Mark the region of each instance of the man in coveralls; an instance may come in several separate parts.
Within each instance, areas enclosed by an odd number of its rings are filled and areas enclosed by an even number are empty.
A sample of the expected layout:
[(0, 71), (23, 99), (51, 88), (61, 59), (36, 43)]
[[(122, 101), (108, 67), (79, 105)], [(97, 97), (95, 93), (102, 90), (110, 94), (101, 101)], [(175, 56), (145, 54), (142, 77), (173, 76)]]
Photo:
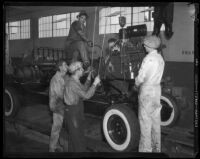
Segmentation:
[(138, 115), (140, 126), (141, 133), (139, 147), (139, 152), (160, 152), (161, 150), (161, 131), (160, 124), (161, 120), (160, 115), (161, 106), (160, 102), (161, 92), (161, 88), (160, 84), (164, 69), (165, 62), (164, 61), (162, 57), (157, 51), (156, 49), (160, 46), (161, 42), (160, 38), (156, 36), (147, 36), (144, 40), (143, 44), (148, 54), (147, 54), (143, 60), (139, 73), (135, 80), (135, 85), (140, 88), (139, 93), (139, 108)]
[(100, 82), (100, 79), (98, 75), (94, 80), (93, 84), (89, 87), (89, 86), (91, 82), (91, 72), (90, 72), (84, 85), (80, 83), (80, 77), (82, 77), (84, 73), (84, 70), (82, 66), (82, 63), (77, 61), (73, 63), (69, 66), (69, 70), (72, 74), (66, 84), (64, 94), (64, 100), (67, 106), (66, 113), (66, 121), (69, 134), (69, 152), (85, 152), (86, 150), (86, 144), (84, 134), (84, 113), (83, 100), (91, 98), (94, 94), (97, 86)]
[(89, 50), (88, 46), (92, 46), (94, 44), (87, 38), (86, 33), (86, 28), (85, 26), (86, 20), (88, 17), (87, 13), (85, 11), (81, 11), (77, 17), (78, 19), (71, 24), (68, 37), (67, 36), (66, 45), (67, 59), (69, 60), (69, 64), (70, 63), (77, 61), (82, 61), (84, 66), (85, 67), (87, 68), (90, 64), (89, 54)]
[(68, 78), (66, 74), (68, 67), (65, 61), (63, 60), (62, 60), (57, 63), (57, 71), (55, 75), (52, 78), (50, 82), (49, 95), (49, 103), (50, 109), (53, 113), (53, 122), (51, 132), (49, 147), (49, 152), (51, 152), (62, 151), (60, 146), (58, 144), (59, 135), (62, 127), (64, 115), (64, 111), (66, 106), (64, 103), (64, 98), (63, 100), (64, 94), (64, 86), (67, 79)]

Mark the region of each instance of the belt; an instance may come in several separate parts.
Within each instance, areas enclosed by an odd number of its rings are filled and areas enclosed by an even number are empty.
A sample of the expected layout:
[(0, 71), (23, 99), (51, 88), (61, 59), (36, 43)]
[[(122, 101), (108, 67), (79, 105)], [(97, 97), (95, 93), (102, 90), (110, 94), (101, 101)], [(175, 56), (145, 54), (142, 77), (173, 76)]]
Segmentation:
[(160, 86), (160, 84), (143, 84), (140, 86)]

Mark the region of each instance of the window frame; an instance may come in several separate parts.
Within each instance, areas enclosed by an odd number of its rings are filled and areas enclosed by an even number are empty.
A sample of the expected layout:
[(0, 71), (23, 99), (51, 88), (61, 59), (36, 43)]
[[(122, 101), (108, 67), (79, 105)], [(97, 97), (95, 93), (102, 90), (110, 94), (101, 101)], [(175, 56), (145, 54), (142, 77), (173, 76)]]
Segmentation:
[[(22, 19), (14, 21), (9, 21), (5, 23), (6, 29), (6, 34), (8, 34), (8, 40), (26, 40), (31, 39), (31, 29), (30, 27), (31, 23), (31, 19)], [(20, 30), (15, 34), (19, 34), (18, 37), (14, 37), (10, 36), (13, 34), (11, 32), (12, 26), (11, 23), (15, 23), (15, 22), (19, 23), (17, 27), (16, 26), (17, 30)], [(25, 23), (25, 25), (22, 24), (23, 20)], [(24, 38), (24, 34), (25, 35), (28, 34), (26, 38), (26, 35)], [(15, 28), (15, 24), (13, 27), (14, 28)], [(27, 25), (26, 23), (27, 20)]]
[[(131, 17), (131, 23), (127, 23), (126, 21), (126, 25), (124, 27), (136, 25), (145, 24), (147, 25), (147, 31), (149, 32), (153, 32), (154, 21), (152, 16), (152, 12), (154, 12), (154, 7), (152, 11), (151, 10), (145, 11), (147, 9), (153, 7), (143, 6), (140, 7), (136, 6), (137, 7), (128, 7), (126, 8), (131, 8), (131, 12), (129, 13), (123, 14), (121, 10), (125, 10), (123, 9), (127, 7), (119, 7), (121, 12), (119, 16), (118, 14), (117, 17), (125, 15), (130, 15)], [(99, 10), (99, 35), (108, 34), (113, 34), (119, 33), (119, 31), (111, 32), (111, 29), (110, 31), (106, 31), (108, 30), (107, 27), (110, 28), (111, 28), (111, 24), (112, 26), (113, 24), (109, 23), (106, 24), (106, 15), (111, 14), (111, 8), (116, 8), (114, 7), (104, 7)], [(139, 20), (139, 14), (142, 15), (144, 20)], [(147, 21), (145, 21), (146, 13), (148, 13), (148, 17)], [(165, 30), (164, 29), (164, 25), (161, 26), (161, 31)], [(135, 17), (133, 16), (136, 15), (136, 19), (138, 19), (134, 21)], [(103, 22), (101, 21), (104, 17), (104, 21)], [(112, 17), (107, 18), (110, 19), (114, 17)], [(114, 25), (118, 25), (120, 24), (114, 24)], [(101, 13), (101, 12), (105, 12), (105, 13)], [(109, 13), (106, 13), (107, 11)], [(118, 27), (121, 28), (120, 26)], [(144, 12), (141, 12), (142, 11)], [(126, 19), (127, 21), (127, 18)]]
[[(67, 37), (69, 34), (70, 27), (71, 25), (74, 20), (72, 22), (72, 14), (77, 14), (78, 16), (79, 12), (69, 12), (67, 13), (63, 13), (51, 15), (41, 17), (38, 19), (38, 37), (39, 39), (46, 38), (56, 38), (63, 37)], [(52, 19), (51, 23), (52, 27), (51, 29), (52, 35), (47, 37), (40, 37), (39, 34), (40, 36), (39, 21), (40, 18), (44, 18), (45, 17), (51, 17)], [(66, 21), (66, 27), (61, 29), (56, 29), (54, 26), (54, 24), (58, 23), (54, 19), (55, 16), (60, 16), (58, 15), (66, 15), (66, 20), (63, 21)], [(62, 29), (66, 29), (66, 35), (59, 35), (55, 34), (56, 30), (62, 30)], [(67, 18), (67, 15), (69, 15), (69, 18)], [(69, 29), (68, 27), (69, 25)]]

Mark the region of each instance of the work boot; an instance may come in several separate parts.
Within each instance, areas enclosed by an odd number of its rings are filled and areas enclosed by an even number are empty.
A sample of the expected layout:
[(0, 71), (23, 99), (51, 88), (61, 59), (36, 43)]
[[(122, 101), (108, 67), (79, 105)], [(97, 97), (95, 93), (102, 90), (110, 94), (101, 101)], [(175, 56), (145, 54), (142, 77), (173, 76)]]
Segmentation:
[(172, 28), (172, 24), (165, 24), (165, 36), (168, 41), (172, 36), (173, 34)]

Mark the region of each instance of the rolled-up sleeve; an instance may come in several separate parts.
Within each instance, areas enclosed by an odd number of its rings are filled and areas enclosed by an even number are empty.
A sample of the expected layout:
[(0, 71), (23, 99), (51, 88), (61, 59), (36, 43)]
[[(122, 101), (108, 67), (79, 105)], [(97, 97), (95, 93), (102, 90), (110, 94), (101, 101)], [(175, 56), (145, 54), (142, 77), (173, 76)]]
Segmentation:
[(71, 87), (73, 88), (72, 91), (78, 95), (80, 97), (84, 99), (88, 99), (92, 97), (94, 95), (95, 91), (95, 86), (93, 85), (86, 91), (82, 88), (79, 86), (75, 84)]

